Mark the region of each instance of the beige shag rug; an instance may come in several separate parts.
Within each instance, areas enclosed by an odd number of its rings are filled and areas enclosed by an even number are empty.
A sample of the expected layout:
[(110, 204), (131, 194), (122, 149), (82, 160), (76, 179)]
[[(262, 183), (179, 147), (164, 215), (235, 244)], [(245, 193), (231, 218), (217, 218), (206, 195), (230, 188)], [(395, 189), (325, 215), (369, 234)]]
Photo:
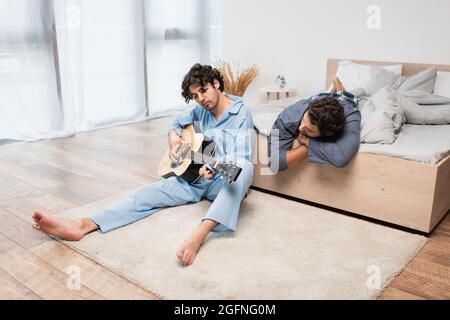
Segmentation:
[[(418, 252), (426, 242), (426, 237), (394, 229), (267, 194), (252, 190), (243, 202), (237, 232), (232, 235), (212, 236), (205, 242), (192, 266), (184, 267), (178, 262), (175, 253), (185, 238), (200, 221), (210, 204), (207, 200), (183, 206), (168, 208), (135, 223), (103, 235), (97, 232), (91, 233), (78, 243), (64, 242), (78, 251), (163, 298), (172, 299), (375, 299)], [(116, 197), (61, 213), (64, 217), (83, 217), (95, 210), (109, 206), (126, 195)]]

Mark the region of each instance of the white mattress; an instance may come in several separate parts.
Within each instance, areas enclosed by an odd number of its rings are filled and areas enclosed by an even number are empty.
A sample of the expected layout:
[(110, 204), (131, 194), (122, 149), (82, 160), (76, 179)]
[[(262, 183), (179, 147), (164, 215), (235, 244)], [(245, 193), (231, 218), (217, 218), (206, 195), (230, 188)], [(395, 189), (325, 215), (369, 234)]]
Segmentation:
[[(436, 164), (442, 159), (450, 153), (450, 125), (420, 125), (404, 124), (399, 135), (393, 144), (360, 144), (359, 152), (365, 152), (401, 158), (429, 164)], [(259, 110), (254, 110), (253, 117), (255, 127), (263, 134), (267, 135), (270, 130), (280, 111), (275, 108), (259, 108)]]
[(450, 153), (450, 125), (418, 125), (404, 124), (399, 135), (393, 144), (360, 144), (359, 152), (365, 152), (378, 154), (412, 160), (429, 164), (436, 164), (442, 159)]

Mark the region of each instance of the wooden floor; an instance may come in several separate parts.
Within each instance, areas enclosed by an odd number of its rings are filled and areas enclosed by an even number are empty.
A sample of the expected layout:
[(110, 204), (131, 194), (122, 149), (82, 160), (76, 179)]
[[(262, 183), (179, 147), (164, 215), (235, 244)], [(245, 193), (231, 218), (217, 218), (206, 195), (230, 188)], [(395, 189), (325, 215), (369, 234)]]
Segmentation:
[[(31, 228), (33, 210), (39, 209), (53, 214), (116, 195), (159, 179), (156, 173), (157, 165), (166, 146), (166, 131), (171, 118), (160, 118), (137, 124), (116, 127), (79, 134), (73, 137), (50, 140), (0, 148), (0, 299), (160, 299), (157, 296), (66, 246)], [(450, 217), (448, 214), (429, 238), (428, 242), (421, 252), (391, 284), (382, 295), (380, 299), (450, 299)], [(81, 283), (78, 289), (74, 271), (79, 272)]]

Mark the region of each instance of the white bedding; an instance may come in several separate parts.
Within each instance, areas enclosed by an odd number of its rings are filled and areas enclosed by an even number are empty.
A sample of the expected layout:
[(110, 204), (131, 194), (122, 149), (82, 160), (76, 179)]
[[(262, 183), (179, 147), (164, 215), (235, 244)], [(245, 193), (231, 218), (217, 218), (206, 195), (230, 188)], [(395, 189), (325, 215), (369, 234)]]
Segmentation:
[(408, 98), (404, 97), (396, 91), (384, 87), (370, 97), (365, 98), (365, 103), (362, 99), (359, 103), (362, 118), (361, 131), (361, 142), (379, 144), (377, 143), (392, 144), (397, 139), (397, 133), (401, 131), (404, 123), (423, 125), (441, 125), (450, 124), (450, 104), (434, 105), (420, 105)]
[(372, 144), (360, 143), (359, 152), (365, 152), (401, 158), (429, 164), (436, 164), (442, 159), (450, 153), (450, 125), (422, 125), (404, 124), (400, 133), (394, 143), (390, 144)]

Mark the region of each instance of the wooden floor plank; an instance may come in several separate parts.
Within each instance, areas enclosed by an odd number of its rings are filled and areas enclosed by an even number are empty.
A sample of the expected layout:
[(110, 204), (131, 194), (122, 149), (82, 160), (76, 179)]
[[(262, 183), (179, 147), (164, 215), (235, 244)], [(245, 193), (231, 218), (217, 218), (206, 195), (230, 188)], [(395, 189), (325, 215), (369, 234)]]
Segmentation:
[(2, 269), (0, 267), (0, 300), (41, 300), (41, 298), (32, 291), (23, 285)]
[(63, 272), (70, 266), (76, 266), (80, 269), (81, 281), (84, 285), (107, 299), (149, 299), (154, 300), (159, 298), (142, 288), (119, 276), (113, 272), (89, 259), (70, 248), (56, 241), (52, 241), (33, 248), (31, 251), (42, 259), (46, 261), (54, 267)]
[(0, 187), (1, 187), (9, 192), (14, 194), (16, 195), (20, 195), (26, 197), (30, 196), (36, 193), (37, 187), (22, 180), (12, 175), (7, 174), (0, 172)]
[(0, 234), (0, 268), (6, 272), (24, 286), (32, 291), (44, 299), (104, 299), (102, 297), (83, 285), (78, 286), (73, 282), (70, 274), (66, 274), (51, 266), (47, 263), (30, 252), (4, 236)]
[[(99, 136), (94, 132), (88, 135), (85, 134), (73, 139), (72, 143), (79, 147), (95, 152), (100, 152), (104, 154), (119, 160), (125, 163), (132, 163), (136, 161), (142, 161), (149, 160), (152, 156), (151, 152), (146, 153), (144, 150), (132, 147), (129, 143), (122, 143), (114, 139), (108, 138), (101, 136)], [(65, 145), (66, 141), (62, 144)]]
[(96, 159), (99, 161), (112, 165), (118, 165), (124, 168), (130, 169), (134, 172), (149, 176), (155, 176), (156, 169), (149, 164), (148, 166), (143, 166), (143, 164), (148, 163), (153, 159), (151, 158), (146, 159), (140, 158), (133, 158), (130, 154), (125, 151), (118, 152), (115, 150), (107, 149), (103, 148), (103, 149), (97, 147), (98, 141), (94, 143), (86, 138), (86, 142), (73, 140), (74, 143), (67, 141), (60, 141), (63, 139), (57, 139), (53, 141), (48, 141), (40, 142), (65, 150), (69, 150), (81, 154), (85, 157), (92, 159)]
[(40, 162), (40, 160), (29, 152), (29, 148), (30, 144), (24, 144), (17, 146), (13, 146), (4, 149), (0, 148), (0, 158), (11, 163), (22, 166), (27, 165), (32, 165)]
[(415, 258), (405, 269), (406, 271), (425, 278), (430, 279), (434, 281), (442, 284), (446, 286), (449, 292), (449, 299), (450, 297), (450, 268), (444, 265), (427, 260), (423, 260), (419, 258)]
[(401, 275), (401, 277), (396, 278), (390, 286), (399, 290), (404, 291), (410, 294), (416, 295), (425, 299), (439, 299), (446, 300), (450, 299), (450, 292), (448, 286), (438, 282), (436, 282), (428, 278), (417, 275), (404, 270)]
[(449, 237), (443, 236), (439, 233), (435, 233), (428, 241), (427, 243), (421, 251), (416, 257), (416, 258), (424, 261), (428, 261), (442, 265), (450, 268), (450, 250)]
[(449, 238), (450, 238), (450, 213), (447, 213), (447, 217), (449, 218), (443, 220), (439, 225), (437, 229), (435, 230), (434, 234), (445, 236)]
[(17, 195), (13, 193), (2, 187), (0, 187), (0, 203), (4, 200), (10, 199), (16, 197), (14, 196), (18, 196)]
[(70, 192), (65, 192), (63, 190), (53, 193), (51, 192), (59, 189), (50, 188), (46, 190), (36, 190), (36, 192), (30, 196), (26, 197), (31, 201), (46, 208), (53, 212), (61, 212), (65, 210), (73, 209), (83, 204), (89, 203), (86, 198), (83, 202), (79, 198), (75, 198)]
[[(87, 157), (83, 154), (77, 153), (70, 150), (64, 150), (52, 145), (40, 144), (33, 148), (33, 153), (37, 154), (41, 159), (55, 166), (61, 166), (73, 172), (77, 173), (81, 172), (90, 177), (100, 177), (104, 180), (115, 185), (120, 184), (122, 185), (129, 182), (139, 185), (145, 184), (149, 177), (147, 177), (141, 173), (137, 173), (130, 170), (121, 170), (124, 168), (118, 165), (102, 162), (97, 159)], [(106, 176), (110, 179), (105, 179)]]
[(0, 208), (4, 209), (13, 214), (28, 222), (33, 223), (32, 215), (34, 211), (39, 211), (54, 214), (59, 213), (52, 210), (45, 206), (40, 205), (24, 197), (16, 196), (16, 197), (9, 199), (4, 200), (0, 202)]
[(57, 186), (60, 182), (57, 180), (44, 175), (46, 174), (41, 174), (37, 171), (29, 170), (0, 158), (0, 172), (9, 176), (14, 176), (29, 184), (39, 188), (44, 187), (52, 187)]
[(14, 239), (14, 241), (25, 249), (29, 249), (50, 241), (51, 241), (51, 238), (39, 231), (33, 228), (31, 222), (28, 222), (20, 218), (5, 210), (0, 208), (0, 221), (3, 223), (0, 223), (0, 234), (1, 234), (10, 239)]
[(380, 300), (425, 300), (425, 298), (396, 288), (391, 286), (392, 287), (389, 287), (385, 290), (380, 298)]

